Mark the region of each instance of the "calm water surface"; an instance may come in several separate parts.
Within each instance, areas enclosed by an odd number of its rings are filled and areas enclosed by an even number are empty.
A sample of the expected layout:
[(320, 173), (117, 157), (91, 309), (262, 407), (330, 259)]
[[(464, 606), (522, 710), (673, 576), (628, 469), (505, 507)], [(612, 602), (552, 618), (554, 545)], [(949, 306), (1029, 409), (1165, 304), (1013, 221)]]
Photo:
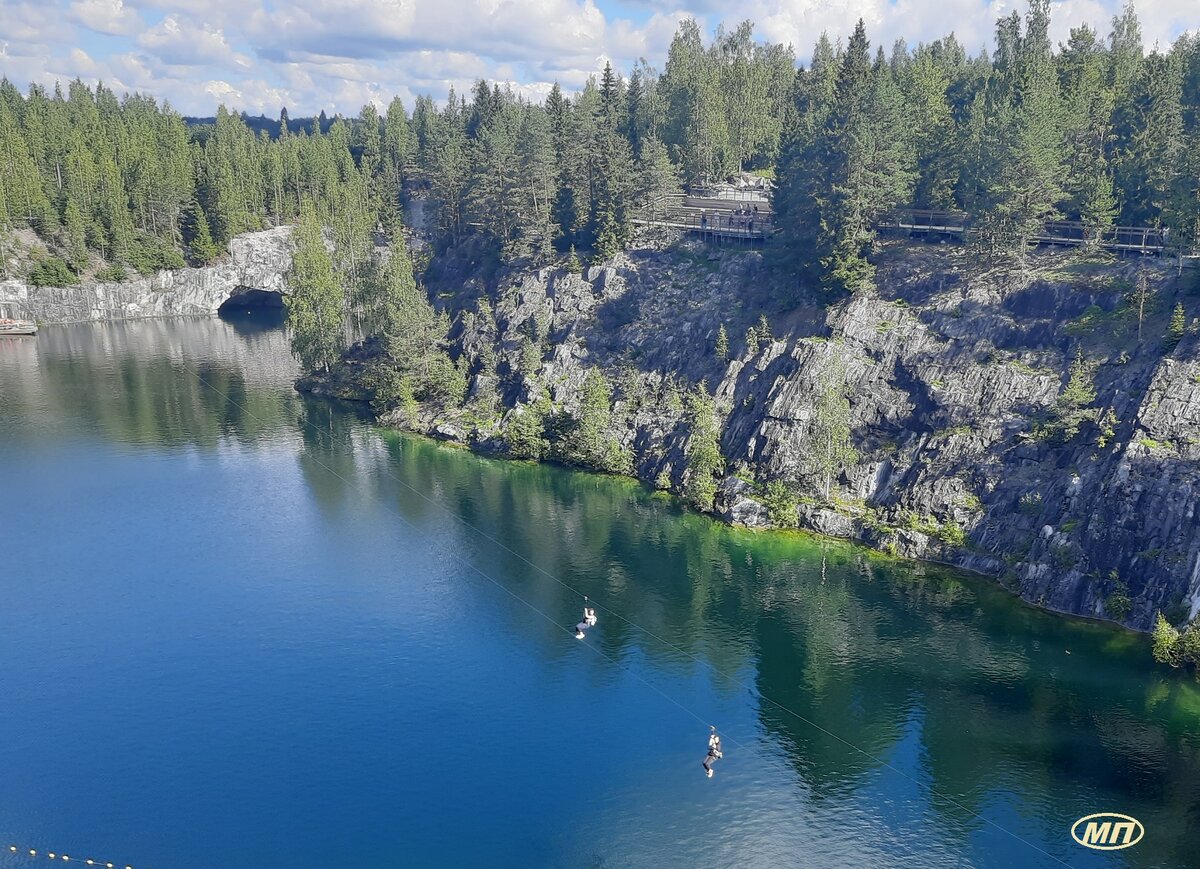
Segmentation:
[[(284, 334), (258, 324), (198, 320), (48, 328), (36, 340), (0, 340), (0, 865), (31, 865), (7, 850), (9, 844), (148, 867), (515, 866), (1200, 866), (1200, 692), (1192, 679), (1150, 668), (1143, 638), (1023, 607), (983, 580), (796, 535), (755, 534), (719, 526), (629, 482), (500, 461), (376, 430), (351, 410), (296, 396)], [(1136, 815), (1148, 831), (1136, 848), (1107, 856), (1074, 845), (1067, 830), (1077, 817), (1106, 809)], [(584, 643), (563, 630), (580, 613), (580, 599), (524, 559), (611, 607)], [(701, 771), (708, 720), (723, 728), (727, 753), (710, 782)]]

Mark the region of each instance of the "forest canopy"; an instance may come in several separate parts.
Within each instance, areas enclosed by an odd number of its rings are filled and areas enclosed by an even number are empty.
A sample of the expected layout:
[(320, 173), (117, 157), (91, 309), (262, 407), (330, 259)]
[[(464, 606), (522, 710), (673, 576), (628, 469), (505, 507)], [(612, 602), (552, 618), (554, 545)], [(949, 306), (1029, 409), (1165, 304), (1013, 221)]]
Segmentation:
[(1132, 5), (1112, 20), (1106, 33), (1081, 25), (1058, 47), (1049, 38), (1049, 0), (1033, 0), (1024, 16), (1015, 12), (997, 21), (994, 52), (970, 53), (951, 35), (927, 44), (872, 46), (862, 22), (846, 39), (822, 34), (807, 65), (798, 68), (792, 47), (757, 42), (749, 21), (706, 40), (694, 20), (681, 22), (661, 72), (642, 60), (624, 75), (608, 66), (573, 96), (555, 85), (542, 103), (480, 80), (469, 94), (417, 98), (411, 114), (397, 98), (383, 112), (369, 104), (354, 118), (319, 118), (305, 124), (283, 118), (274, 135), (221, 106), (211, 123), (190, 124), (170, 107), (140, 93), (123, 96), (76, 81), (51, 93), (36, 84), (24, 94), (6, 80), (0, 83), (0, 228), (32, 228), (58, 261), (37, 266), (48, 281), (132, 269), (142, 273), (211, 261), (237, 233), (296, 221), (307, 201), (335, 241), (338, 272), (352, 284), (369, 259), (372, 231), (397, 232), (406, 197), (421, 195), (428, 229), (438, 250), (467, 244), (497, 263), (527, 258), (543, 263), (573, 249), (606, 258), (631, 242), (633, 215), (668, 194), (753, 171), (775, 179), (773, 262), (807, 282), (850, 291), (871, 280), (870, 250), (877, 216), (898, 205), (965, 210), (991, 246), (1018, 249), (1045, 220), (1065, 218), (1102, 228), (1113, 224), (1164, 227), (1171, 245), (1192, 246), (1200, 235), (1200, 35), (1184, 35), (1173, 46), (1146, 51)]

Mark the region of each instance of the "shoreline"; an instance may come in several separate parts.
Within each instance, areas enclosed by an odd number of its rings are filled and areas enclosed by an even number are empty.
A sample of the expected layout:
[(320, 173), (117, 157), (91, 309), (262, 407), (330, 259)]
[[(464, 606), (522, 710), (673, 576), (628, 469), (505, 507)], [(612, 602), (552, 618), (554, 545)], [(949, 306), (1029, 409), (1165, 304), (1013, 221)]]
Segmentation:
[(334, 403), (342, 402), (366, 408), (372, 426), (388, 433), (415, 438), (449, 449), (468, 452), (479, 457), (503, 462), (552, 467), (567, 471), (634, 483), (649, 495), (668, 499), (682, 511), (705, 518), (726, 528), (757, 534), (761, 533), (804, 536), (815, 540), (830, 541), (860, 550), (875, 558), (911, 564), (925, 564), (969, 574), (1023, 606), (1061, 618), (1105, 626), (1134, 637), (1148, 638), (1152, 632), (1140, 630), (1108, 618), (1065, 610), (1028, 600), (1001, 582), (999, 576), (949, 561), (888, 552), (859, 537), (831, 535), (810, 527), (752, 526), (730, 520), (717, 511), (700, 511), (688, 505), (685, 499), (673, 492), (655, 487), (652, 482), (636, 476), (611, 473), (552, 460), (514, 457), (497, 450), (477, 449), (474, 445), (436, 434), (393, 426), (381, 422), (366, 400), (328, 395), (298, 386), (302, 376), (292, 386), (300, 395)]
[[(1021, 602), (1038, 610), (1060, 616), (1113, 626), (1136, 636), (1149, 636), (1152, 630), (1141, 630), (1106, 617), (1072, 611), (1027, 599), (1003, 582), (999, 574), (949, 560), (887, 551), (863, 536), (830, 534), (809, 525), (792, 528), (775, 525), (753, 526), (731, 520), (719, 511), (699, 511), (688, 505), (677, 493), (656, 488), (652, 481), (633, 475), (614, 474), (547, 459), (529, 459), (512, 457), (497, 449), (481, 449), (475, 445), (435, 431), (393, 426), (382, 422), (365, 399), (331, 394), (319, 388), (300, 388), (301, 376), (292, 386), (298, 393), (327, 401), (352, 403), (365, 410), (373, 425), (386, 431), (417, 437), (451, 448), (465, 450), (485, 458), (552, 466), (567, 470), (634, 481), (649, 492), (669, 497), (682, 509), (732, 528), (755, 532), (797, 533), (819, 539), (835, 541), (859, 547), (875, 556), (907, 562), (935, 565), (963, 572), (986, 580), (993, 586)], [(91, 325), (156, 321), (208, 319), (229, 323), (228, 319), (215, 312), (170, 312), (166, 313), (96, 319), (83, 319), (49, 323), (45, 327)], [(817, 509), (829, 510), (826, 505)]]

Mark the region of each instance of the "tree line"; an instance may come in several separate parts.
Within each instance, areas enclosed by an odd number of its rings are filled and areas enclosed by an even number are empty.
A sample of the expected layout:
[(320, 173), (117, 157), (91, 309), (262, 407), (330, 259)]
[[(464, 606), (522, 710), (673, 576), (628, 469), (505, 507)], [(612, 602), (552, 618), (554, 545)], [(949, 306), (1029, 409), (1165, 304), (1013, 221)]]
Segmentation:
[(339, 255), (364, 263), (370, 230), (398, 228), (405, 186), (427, 193), (429, 226), (440, 249), (470, 242), (499, 261), (532, 256), (542, 261), (573, 248), (607, 257), (630, 241), (633, 210), (687, 184), (721, 178), (746, 167), (768, 168), (777, 154), (796, 64), (790, 47), (755, 43), (748, 21), (731, 32), (719, 31), (707, 47), (694, 20), (682, 23), (661, 74), (643, 60), (625, 77), (608, 66), (571, 97), (556, 84), (542, 103), (480, 80), (468, 98), (451, 90), (440, 108), (429, 95), (417, 98), (411, 118), (398, 98), (382, 114), (370, 103), (354, 119), (321, 117), (305, 124), (290, 120), (284, 108), (278, 125), (265, 125), (221, 107), (211, 122), (189, 123), (171, 107), (139, 93), (119, 97), (102, 83), (93, 89), (78, 80), (50, 92), (35, 84), (24, 95), (7, 80), (0, 81), (0, 228), (30, 227), (58, 254), (52, 276), (70, 282), (94, 267), (93, 252), (114, 270), (146, 272), (208, 262), (238, 233), (297, 221), (305, 200), (311, 198), (318, 218), (338, 236)]
[(1024, 19), (1015, 11), (997, 21), (994, 53), (968, 54), (952, 35), (911, 49), (902, 41), (873, 53), (861, 20), (845, 46), (820, 38), (810, 66), (796, 73), (793, 105), (786, 122), (778, 161), (774, 205), (780, 258), (810, 279), (836, 289), (853, 290), (872, 278), (868, 256), (876, 217), (896, 205), (967, 211), (989, 247), (1017, 250), (1050, 219), (1070, 219), (1101, 229), (1115, 225), (1166, 227), (1169, 245), (1190, 247), (1200, 241), (1200, 35), (1184, 34), (1167, 50), (1145, 51), (1137, 16), (1131, 4), (1113, 19), (1107, 41), (1089, 25), (1078, 26), (1055, 52), (1049, 36), (1049, 0), (1031, 0)]
[(211, 262), (236, 234), (297, 221), (304, 201), (312, 202), (324, 224), (333, 230), (345, 255), (359, 261), (379, 218), (397, 218), (402, 166), (407, 162), (408, 119), (403, 110), (378, 120), (375, 136), (364, 126), (340, 120), (295, 135), (285, 126), (277, 138), (252, 131), (241, 117), (221, 107), (211, 125), (189, 125), (169, 105), (136, 93), (119, 98), (102, 84), (93, 89), (78, 81), (51, 93), (34, 84), (24, 96), (7, 80), (0, 81), (0, 229), (32, 228), (56, 255), (39, 265), (45, 275), (71, 283), (97, 265), (99, 255), (108, 279), (120, 279), (130, 269), (143, 273)]
[(775, 263), (810, 284), (853, 290), (873, 276), (869, 258), (876, 217), (895, 205), (963, 209), (972, 215), (986, 245), (1015, 250), (1048, 219), (1063, 217), (1101, 228), (1118, 224), (1166, 227), (1170, 244), (1190, 247), (1200, 235), (1200, 35), (1185, 35), (1169, 48), (1146, 51), (1132, 5), (1113, 19), (1107, 38), (1081, 25), (1056, 50), (1049, 37), (1049, 0), (1032, 0), (1024, 17), (1015, 12), (997, 21), (995, 51), (971, 54), (951, 35), (913, 48), (903, 42), (873, 51), (861, 21), (844, 45), (822, 35), (807, 66), (797, 67), (791, 46), (756, 42), (749, 21), (706, 42), (695, 20), (681, 22), (661, 72), (642, 60), (624, 76), (609, 65), (573, 96), (556, 85), (542, 102), (480, 80), (468, 96), (451, 90), (442, 105), (420, 96), (410, 116), (398, 98), (383, 113), (369, 104), (355, 117), (294, 122), (283, 112), (274, 134), (221, 107), (211, 123), (189, 124), (167, 104), (76, 82), (50, 93), (35, 84), (24, 96), (9, 81), (0, 82), (0, 226), (33, 227), (55, 253), (42, 276), (70, 280), (88, 271), (97, 252), (112, 274), (208, 262), (238, 233), (297, 220), (306, 200), (334, 236), (338, 269), (352, 301), (369, 263), (372, 230), (397, 231), (406, 191), (422, 190), (425, 226), (440, 251), (465, 245), (486, 262), (547, 261), (574, 250), (606, 258), (631, 241), (633, 215), (687, 185), (701, 185), (748, 169), (774, 175)]

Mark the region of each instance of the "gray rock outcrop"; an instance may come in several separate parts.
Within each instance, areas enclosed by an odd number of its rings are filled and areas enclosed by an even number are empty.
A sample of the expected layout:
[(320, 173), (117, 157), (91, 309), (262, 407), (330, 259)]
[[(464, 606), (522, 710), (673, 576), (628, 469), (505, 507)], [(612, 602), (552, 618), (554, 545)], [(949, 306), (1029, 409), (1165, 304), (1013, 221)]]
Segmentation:
[[(1166, 265), (1125, 262), (1078, 264), (1064, 253), (1037, 253), (1027, 262), (983, 267), (967, 249), (889, 244), (880, 256), (877, 291), (830, 304), (780, 306), (781, 291), (759, 253), (723, 252), (686, 244), (672, 251), (635, 250), (581, 276), (550, 268), (501, 276), (495, 284), (458, 277), (434, 288), (454, 318), (452, 342), (475, 375), (471, 395), (495, 397), (455, 415), (441, 410), (406, 425), (484, 449), (502, 449), (504, 421), (514, 408), (547, 397), (563, 410), (574, 407), (588, 367), (600, 366), (614, 387), (613, 436), (632, 452), (637, 477), (680, 492), (685, 482), (688, 429), (682, 394), (704, 380), (723, 416), (722, 448), (732, 475), (720, 488), (715, 508), (726, 520), (756, 528), (769, 524), (764, 484), (779, 480), (797, 495), (796, 524), (822, 533), (853, 538), (898, 555), (942, 561), (994, 576), (1027, 600), (1052, 609), (1105, 618), (1146, 630), (1159, 610), (1179, 619), (1200, 610), (1200, 339), (1193, 333), (1168, 351), (1162, 338), (1170, 305), (1188, 292)], [(845, 373), (857, 460), (842, 469), (827, 500), (809, 465), (817, 383), (830, 363)], [(1076, 431), (1055, 427), (1072, 359), (1081, 348), (1097, 390)], [(1160, 300), (1140, 339), (1126, 294), (1144, 267)], [(719, 360), (713, 349), (720, 326), (727, 329), (731, 358)], [(767, 311), (772, 334), (745, 336)]]
[(263, 231), (244, 234), (231, 239), (229, 257), (210, 266), (159, 272), (155, 275), (117, 283), (91, 283), (68, 287), (34, 287), (20, 280), (0, 281), (0, 316), (33, 319), (45, 324), (213, 314), (231, 296), (251, 289), (279, 293), (286, 291), (286, 275), (291, 265), (290, 227), (285, 226)]

